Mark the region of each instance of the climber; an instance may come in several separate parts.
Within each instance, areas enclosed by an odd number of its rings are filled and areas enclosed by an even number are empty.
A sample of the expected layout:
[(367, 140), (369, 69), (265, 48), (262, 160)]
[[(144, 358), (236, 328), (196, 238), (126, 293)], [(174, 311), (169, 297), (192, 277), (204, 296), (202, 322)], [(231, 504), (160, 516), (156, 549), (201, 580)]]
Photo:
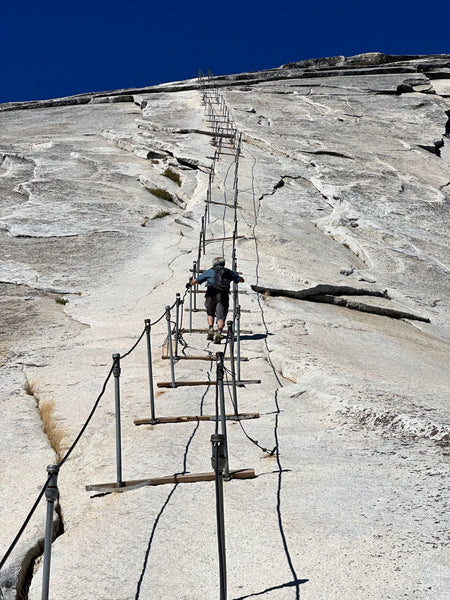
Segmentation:
[[(205, 306), (207, 314), (208, 328), (207, 340), (214, 340), (215, 343), (220, 344), (225, 321), (228, 312), (230, 285), (231, 281), (238, 283), (244, 282), (243, 278), (233, 271), (225, 267), (225, 259), (222, 257), (216, 257), (213, 261), (213, 267), (200, 274), (197, 278), (192, 278), (186, 285), (187, 289), (194, 285), (207, 283), (207, 288), (205, 296)], [(214, 319), (217, 318), (217, 331), (214, 333)]]

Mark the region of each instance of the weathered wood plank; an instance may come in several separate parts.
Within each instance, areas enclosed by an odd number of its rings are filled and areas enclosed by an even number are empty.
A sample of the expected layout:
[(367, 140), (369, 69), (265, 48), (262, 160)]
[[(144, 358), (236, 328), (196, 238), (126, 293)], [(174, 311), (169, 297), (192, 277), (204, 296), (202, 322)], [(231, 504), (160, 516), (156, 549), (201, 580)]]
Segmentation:
[[(175, 387), (185, 387), (209, 385), (216, 385), (216, 380), (210, 380), (212, 381), (206, 380), (208, 381), (183, 381), (175, 383)], [(242, 380), (236, 383), (239, 385), (256, 384), (260, 384), (262, 380)], [(158, 388), (171, 388), (173, 383), (169, 382), (158, 382), (157, 385)], [(224, 381), (224, 385), (232, 385), (232, 381)]]
[[(215, 472), (200, 473), (173, 475), (137, 480), (125, 481), (121, 487), (117, 487), (117, 483), (92, 484), (84, 486), (87, 492), (97, 491), (105, 493), (110, 492), (121, 492), (133, 490), (141, 487), (183, 483), (192, 483), (215, 480)], [(241, 469), (239, 470), (230, 470), (230, 477), (233, 479), (247, 479), (256, 477), (254, 469)]]
[[(216, 356), (194, 356), (178, 355), (180, 356), (174, 357), (174, 360), (202, 360), (207, 361), (216, 360)], [(161, 357), (164, 361), (170, 359), (170, 356), (166, 355), (162, 355)], [(248, 357), (240, 357), (241, 362), (242, 361), (249, 361)], [(230, 356), (226, 356), (223, 360), (230, 360)]]
[[(214, 415), (187, 415), (189, 416), (166, 417), (160, 417), (155, 420), (157, 422), (152, 422), (151, 418), (139, 419), (134, 419), (134, 424), (137, 426), (141, 425), (156, 424), (174, 423), (198, 421), (214, 421), (218, 418)], [(227, 414), (225, 419), (237, 421), (260, 418), (260, 413), (239, 413), (238, 415), (232, 414)]]
[[(206, 328), (192, 328), (192, 331), (190, 331), (186, 328), (183, 328), (179, 330), (182, 333), (208, 333), (209, 330)], [(253, 330), (242, 330), (241, 328), (240, 333), (243, 334), (253, 334)], [(226, 336), (227, 332), (226, 328), (223, 331), (223, 335)]]
[[(192, 312), (206, 312), (206, 309), (202, 308), (198, 308), (196, 309), (192, 309)], [(242, 307), (240, 313), (251, 313), (252, 311), (248, 309), (242, 309)], [(185, 312), (189, 312), (190, 309), (188, 308), (184, 308)]]

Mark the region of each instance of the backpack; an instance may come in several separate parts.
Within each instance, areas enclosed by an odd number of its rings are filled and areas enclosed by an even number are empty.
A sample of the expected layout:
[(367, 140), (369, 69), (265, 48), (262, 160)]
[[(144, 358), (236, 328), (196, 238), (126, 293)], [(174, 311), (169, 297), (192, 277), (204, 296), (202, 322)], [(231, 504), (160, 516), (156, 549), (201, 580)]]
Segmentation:
[(226, 270), (225, 267), (218, 265), (220, 266), (214, 267), (214, 282), (213, 287), (219, 292), (229, 292), (230, 286), (230, 279), (225, 277), (224, 276)]

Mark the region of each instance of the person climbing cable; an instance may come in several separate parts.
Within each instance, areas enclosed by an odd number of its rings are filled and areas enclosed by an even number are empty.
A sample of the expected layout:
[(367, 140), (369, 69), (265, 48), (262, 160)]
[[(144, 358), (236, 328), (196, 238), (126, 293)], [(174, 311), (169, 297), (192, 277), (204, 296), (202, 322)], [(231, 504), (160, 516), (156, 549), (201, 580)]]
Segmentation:
[[(209, 328), (208, 331), (207, 339), (219, 344), (222, 338), (222, 333), (229, 306), (229, 297), (231, 281), (238, 283), (244, 282), (244, 279), (235, 272), (225, 267), (225, 259), (222, 257), (216, 257), (213, 261), (213, 267), (200, 274), (197, 278), (193, 278), (185, 285), (188, 290), (191, 286), (207, 282), (207, 287), (205, 297), (205, 306), (207, 314), (207, 319)], [(214, 333), (214, 321), (216, 317), (217, 323), (217, 331)]]

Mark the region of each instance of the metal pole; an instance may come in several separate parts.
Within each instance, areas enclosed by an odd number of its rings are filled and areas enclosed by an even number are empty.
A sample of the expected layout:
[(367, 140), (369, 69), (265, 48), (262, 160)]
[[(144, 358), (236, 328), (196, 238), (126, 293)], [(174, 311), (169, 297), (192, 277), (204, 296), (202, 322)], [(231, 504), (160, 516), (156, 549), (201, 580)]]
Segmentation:
[(190, 286), (189, 291), (189, 333), (192, 333), (192, 321), (193, 303), (193, 288), (196, 286)]
[(150, 337), (151, 329), (151, 322), (148, 318), (145, 321), (145, 329), (147, 341), (148, 372), (149, 376), (150, 402), (151, 414), (151, 418), (150, 423), (155, 424), (156, 422), (154, 396), (153, 382), (152, 363), (151, 341)]
[(170, 306), (165, 306), (167, 324), (168, 334), (168, 344), (170, 360), (171, 372), (171, 387), (176, 388), (175, 378), (174, 365), (174, 361), (172, 341), (172, 336), (170, 318)]
[(178, 358), (178, 354), (179, 334), (179, 316), (181, 301), (180, 293), (176, 293), (176, 311), (175, 332), (175, 358)]
[(199, 274), (200, 270), (201, 256), (202, 247), (203, 229), (203, 225), (200, 232), (200, 234), (199, 243), (197, 261), (197, 271)]
[(228, 482), (231, 478), (229, 474), (228, 453), (226, 423), (226, 416), (224, 394), (224, 356), (222, 352), (216, 352), (217, 366), (217, 381), (219, 396), (219, 405), (221, 426), (224, 439), (224, 454), (226, 461), (224, 468), (224, 479)]
[(120, 354), (112, 354), (113, 362), (113, 373), (115, 380), (115, 406), (116, 428), (116, 461), (117, 483), (117, 488), (122, 487), (123, 482), (122, 479), (122, 468), (121, 445), (121, 432), (120, 409), (120, 376), (121, 372), (120, 363)]
[[(239, 288), (238, 283), (234, 282), (233, 283), (233, 321), (235, 321), (236, 317), (236, 313), (237, 307), (239, 303)], [(237, 264), (236, 251), (234, 247), (233, 252), (233, 265), (232, 270), (236, 272), (238, 268)], [(233, 244), (235, 240), (234, 234), (233, 237)]]
[(232, 392), (233, 404), (236, 417), (238, 414), (237, 391), (236, 384), (234, 345), (234, 338), (233, 321), (229, 320), (231, 321), (227, 321), (227, 330), (228, 344), (230, 348), (230, 361), (231, 365), (232, 387)]
[[(193, 287), (193, 297), (194, 295), (193, 302), (193, 310), (197, 312), (197, 294), (198, 286), (196, 285), (194, 286)], [(198, 270), (197, 261), (193, 261), (193, 278), (196, 279), (199, 272)]]
[(209, 180), (207, 194), (207, 212), (208, 222), (209, 224), (211, 220), (210, 218), (212, 194), (212, 183), (214, 175), (213, 166), (209, 174)]
[(206, 227), (205, 218), (203, 215), (202, 220), (203, 240), (203, 255), (205, 255), (205, 245), (206, 231)]
[(226, 561), (225, 536), (224, 507), (223, 482), (223, 471), (226, 464), (226, 460), (224, 452), (225, 445), (224, 436), (218, 433), (211, 436), (212, 450), (212, 456), (211, 460), (215, 475), (216, 505), (217, 532), (218, 542), (219, 565), (220, 587), (220, 600), (226, 600), (227, 594)]
[(53, 537), (53, 526), (54, 504), (59, 499), (59, 493), (57, 485), (57, 480), (59, 469), (59, 465), (50, 465), (46, 467), (50, 479), (45, 491), (45, 495), (47, 500), (47, 504), (46, 527), (45, 531), (44, 554), (43, 575), (42, 588), (42, 600), (48, 600), (49, 594), (50, 571), (51, 555), (51, 549)]
[(236, 326), (237, 348), (237, 381), (239, 386), (241, 379), (241, 366), (240, 361), (241, 353), (240, 342), (241, 344), (240, 333), (240, 322), (241, 308), (239, 304), (236, 309)]

